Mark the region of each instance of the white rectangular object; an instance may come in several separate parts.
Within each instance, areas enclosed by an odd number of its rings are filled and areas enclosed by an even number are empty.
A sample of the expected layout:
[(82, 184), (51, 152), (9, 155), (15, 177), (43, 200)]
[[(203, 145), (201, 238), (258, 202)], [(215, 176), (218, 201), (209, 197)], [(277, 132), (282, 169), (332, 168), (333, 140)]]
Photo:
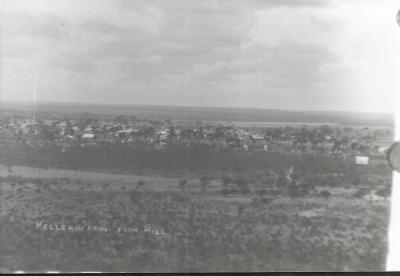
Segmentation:
[(368, 165), (369, 163), (369, 157), (367, 156), (356, 156), (356, 161), (355, 159), (356, 164), (361, 165)]

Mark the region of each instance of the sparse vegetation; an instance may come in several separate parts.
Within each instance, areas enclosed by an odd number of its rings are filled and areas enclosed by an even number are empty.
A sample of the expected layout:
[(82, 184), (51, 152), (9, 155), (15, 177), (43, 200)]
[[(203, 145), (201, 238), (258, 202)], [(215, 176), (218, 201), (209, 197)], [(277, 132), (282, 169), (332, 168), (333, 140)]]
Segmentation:
[(183, 179), (179, 181), (179, 187), (183, 192), (186, 188), (187, 184), (187, 179)]
[[(123, 190), (109, 185), (106, 191), (93, 182), (91, 191), (83, 184), (83, 190), (76, 189), (80, 185), (73, 182), (50, 193), (41, 185), (33, 185), (31, 193), (28, 183), (34, 183), (29, 179), (18, 179), (25, 189), (18, 192), (17, 187), (11, 188), (15, 178), (3, 178), (0, 199), (5, 208), (0, 219), (3, 233), (0, 237), (2, 248), (0, 256), (7, 261), (7, 269), (42, 270), (51, 267), (66, 271), (72, 266), (80, 270), (93, 270), (99, 266), (108, 271), (179, 271), (183, 270), (198, 271), (219, 271), (234, 270), (237, 264), (253, 271), (285, 270), (289, 266), (294, 270), (342, 270), (344, 266), (351, 270), (378, 270), (383, 268), (386, 251), (385, 243), (387, 226), (388, 205), (369, 205), (365, 202), (330, 196), (333, 206), (323, 214), (324, 220), (297, 216), (303, 212), (312, 212), (325, 205), (324, 201), (301, 197), (294, 199), (285, 196), (265, 197), (255, 197), (236, 194), (232, 201), (208, 200), (207, 196), (199, 198), (189, 192), (170, 191), (161, 193), (153, 191)], [(163, 236), (150, 236), (144, 233), (128, 234), (118, 234), (114, 232), (92, 234), (88, 233), (48, 233), (34, 230), (36, 221), (59, 223), (99, 225), (103, 222), (110, 228), (112, 224), (125, 225), (152, 223), (159, 225), (167, 233)], [(365, 207), (369, 209), (370, 223), (363, 219)], [(41, 208), (39, 213), (33, 208), (28, 208), (32, 203)], [(245, 247), (251, 254), (242, 254)], [(15, 256), (25, 259), (22, 264)], [(57, 254), (45, 254), (53, 251), (55, 247)], [(353, 216), (361, 219), (348, 221)], [(340, 226), (351, 224), (351, 228)], [(36, 246), (42, 248), (38, 253)], [(42, 193), (32, 192), (39, 189)]]
[(325, 190), (320, 192), (320, 196), (322, 196), (322, 197), (327, 199), (328, 198), (332, 196), (330, 192)]
[(145, 186), (146, 184), (146, 182), (141, 180), (140, 179), (137, 183), (137, 188), (141, 188)]

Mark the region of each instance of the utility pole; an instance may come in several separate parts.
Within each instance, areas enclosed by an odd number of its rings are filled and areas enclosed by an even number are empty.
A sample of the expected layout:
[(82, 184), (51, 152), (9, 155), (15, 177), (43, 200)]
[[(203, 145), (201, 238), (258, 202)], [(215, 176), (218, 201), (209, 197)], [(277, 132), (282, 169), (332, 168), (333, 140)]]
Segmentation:
[(33, 116), (33, 123), (36, 123), (36, 118), (37, 102), (37, 63), (35, 58), (35, 64), (34, 81), (33, 103), (34, 105)]

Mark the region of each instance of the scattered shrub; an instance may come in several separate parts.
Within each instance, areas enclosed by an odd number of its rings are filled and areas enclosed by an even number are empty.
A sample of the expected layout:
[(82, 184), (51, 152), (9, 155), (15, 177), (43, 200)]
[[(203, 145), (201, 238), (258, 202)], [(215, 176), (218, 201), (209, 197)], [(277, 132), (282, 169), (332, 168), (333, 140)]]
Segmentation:
[(137, 183), (137, 188), (141, 188), (145, 186), (146, 184), (146, 182), (144, 181), (139, 180)]
[(220, 193), (224, 196), (226, 196), (230, 194), (230, 190), (225, 188), (221, 190)]
[(266, 189), (261, 189), (257, 191), (257, 195), (259, 195), (261, 197), (265, 196), (267, 193)]
[(385, 197), (385, 198), (390, 196), (391, 194), (391, 193), (390, 189), (386, 189), (388, 188), (384, 189), (381, 189), (376, 191), (376, 195), (380, 196)]
[(323, 191), (321, 191), (319, 195), (322, 197), (327, 198), (331, 197), (332, 195), (329, 191), (325, 190)]
[(358, 189), (360, 190), (358, 190), (352, 195), (356, 198), (361, 198), (368, 193), (364, 190)]
[(187, 185), (187, 179), (183, 179), (179, 181), (179, 187), (181, 190), (185, 190), (185, 189)]

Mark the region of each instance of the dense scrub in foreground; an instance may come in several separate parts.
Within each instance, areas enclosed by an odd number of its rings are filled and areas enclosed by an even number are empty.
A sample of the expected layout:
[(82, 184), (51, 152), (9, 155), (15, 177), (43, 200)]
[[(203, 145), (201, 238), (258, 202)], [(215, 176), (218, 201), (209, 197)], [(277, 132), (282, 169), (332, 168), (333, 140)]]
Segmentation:
[[(386, 242), (388, 206), (387, 201), (370, 203), (365, 200), (333, 196), (329, 198), (307, 197), (291, 199), (285, 196), (266, 197), (262, 200), (252, 200), (252, 194), (231, 198), (224, 198), (212, 192), (201, 192), (194, 190), (161, 192), (141, 190), (134, 186), (121, 189), (111, 186), (102, 189), (96, 184), (78, 182), (67, 185), (55, 185), (43, 180), (4, 178), (1, 184), (0, 242), (2, 249), (0, 253), (0, 269), (33, 271), (52, 270), (100, 271), (224, 271), (329, 270), (383, 270), (386, 251)], [(130, 233), (102, 232), (56, 232), (37, 228), (37, 222), (72, 225), (103, 225), (110, 229), (120, 226), (141, 226), (149, 224), (162, 228), (165, 234), (157, 235), (141, 232)]]

